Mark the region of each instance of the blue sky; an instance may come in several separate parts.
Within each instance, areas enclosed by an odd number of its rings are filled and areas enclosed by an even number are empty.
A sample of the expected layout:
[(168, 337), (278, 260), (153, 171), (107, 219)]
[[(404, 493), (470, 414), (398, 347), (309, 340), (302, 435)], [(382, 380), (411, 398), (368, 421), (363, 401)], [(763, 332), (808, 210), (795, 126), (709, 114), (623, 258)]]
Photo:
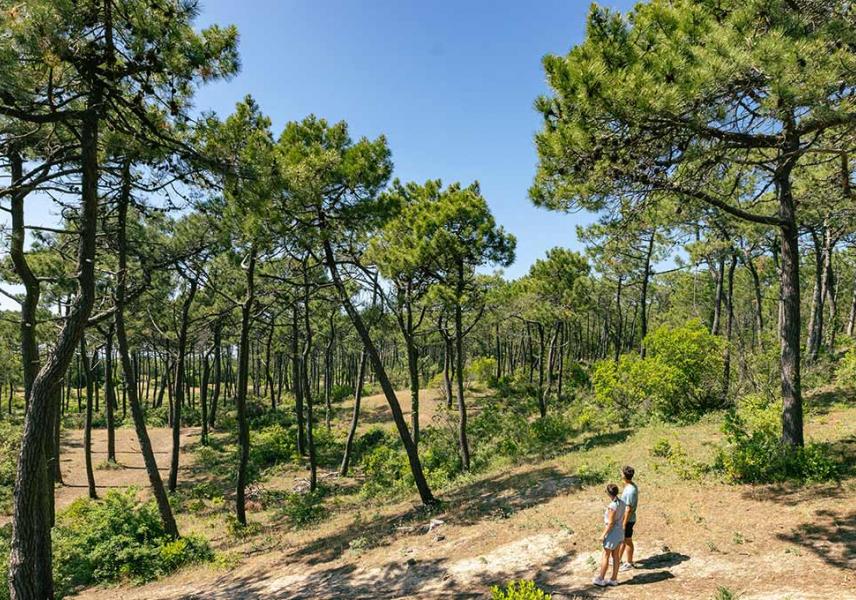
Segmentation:
[[(517, 237), (517, 261), (504, 272), (512, 278), (525, 274), (534, 261), (556, 245), (580, 250), (574, 226), (594, 219), (592, 215), (554, 213), (531, 205), (527, 192), (537, 164), (533, 138), (541, 123), (532, 105), (537, 96), (547, 91), (540, 59), (547, 53), (565, 53), (582, 39), (590, 2), (577, 0), (528, 2), (505, 0), (202, 0), (198, 26), (236, 24), (240, 33), (241, 72), (233, 79), (203, 87), (196, 97), (196, 109), (228, 114), (247, 93), (252, 94), (271, 118), (277, 135), (286, 122), (312, 113), (332, 121), (347, 120), (353, 137), (386, 135), (392, 150), (396, 176), (404, 181), (440, 178), (446, 183), (478, 180), (498, 222)], [(43, 198), (27, 204), (27, 223), (57, 224), (58, 206)], [(634, 0), (602, 0), (599, 4), (626, 11)], [(15, 306), (0, 296), (0, 309)]]
[[(505, 273), (512, 278), (524, 274), (535, 260), (555, 245), (577, 248), (575, 224), (593, 219), (590, 215), (566, 215), (535, 208), (526, 195), (537, 165), (533, 137), (540, 124), (532, 104), (537, 96), (547, 91), (540, 59), (544, 54), (565, 53), (582, 38), (590, 2), (575, 0), (518, 1), (314, 0), (201, 0), (200, 24), (236, 24), (241, 34), (242, 72), (232, 80), (204, 87), (197, 97), (197, 107), (227, 114), (246, 93), (251, 93), (271, 117), (277, 134), (284, 124), (312, 113), (330, 120), (347, 120), (353, 137), (386, 135), (392, 150), (396, 176), (406, 181), (440, 178), (445, 182), (478, 180), (498, 222), (518, 238), (517, 261)], [(599, 4), (627, 11), (632, 0), (606, 0)]]

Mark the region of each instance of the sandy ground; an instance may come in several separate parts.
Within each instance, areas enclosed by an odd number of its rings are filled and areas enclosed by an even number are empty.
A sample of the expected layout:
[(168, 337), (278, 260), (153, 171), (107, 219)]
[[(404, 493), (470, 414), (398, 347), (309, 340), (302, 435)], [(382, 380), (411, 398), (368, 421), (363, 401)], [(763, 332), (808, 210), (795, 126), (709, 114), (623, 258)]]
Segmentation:
[[(582, 487), (574, 475), (577, 465), (567, 455), (479, 477), (442, 494), (443, 510), (429, 515), (411, 501), (388, 504), (351, 503), (319, 525), (295, 532), (259, 513), (253, 517), (265, 523), (257, 535), (238, 541), (224, 533), (222, 513), (213, 518), (182, 517), (182, 529), (202, 530), (228, 561), (188, 569), (146, 586), (87, 590), (79, 598), (100, 599), (412, 598), (485, 598), (491, 585), (520, 577), (534, 579), (556, 599), (609, 597), (619, 599), (712, 598), (722, 585), (746, 600), (856, 598), (856, 479), (802, 489), (785, 486), (730, 486), (715, 482), (684, 481), (669, 473), (658, 472), (647, 450), (651, 441), (640, 434), (618, 432), (605, 438), (592, 459), (616, 456), (639, 465), (640, 509), (636, 532), (638, 569), (620, 575), (621, 585), (604, 590), (590, 585), (595, 562), (599, 557), (597, 540), (605, 498), (601, 486)], [(95, 471), (100, 486), (146, 485), (131, 428), (118, 431), (121, 470)], [(821, 417), (825, 433), (856, 450), (856, 409), (837, 409)], [(62, 464), (67, 483), (85, 486), (79, 439), (68, 435)], [(161, 466), (167, 466), (168, 430), (155, 428), (152, 433)], [(701, 434), (690, 427), (666, 432), (690, 443)], [(67, 486), (58, 493), (64, 504), (87, 489)], [(96, 463), (103, 460), (103, 431), (95, 439)], [(378, 397), (366, 400), (368, 410), (382, 411)], [(189, 429), (183, 438), (190, 443), (199, 432)], [(433, 518), (443, 523), (428, 527)]]

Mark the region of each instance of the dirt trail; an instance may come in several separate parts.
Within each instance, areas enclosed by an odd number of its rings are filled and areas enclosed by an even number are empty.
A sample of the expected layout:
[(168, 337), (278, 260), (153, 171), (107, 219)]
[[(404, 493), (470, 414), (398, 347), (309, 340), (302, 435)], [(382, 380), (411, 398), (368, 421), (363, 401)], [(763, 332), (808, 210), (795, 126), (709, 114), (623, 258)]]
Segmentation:
[[(444, 512), (428, 516), (410, 502), (356, 505), (311, 528), (295, 532), (270, 522), (254, 540), (230, 543), (228, 567), (193, 567), (149, 586), (87, 590), (80, 598), (166, 599), (357, 598), (482, 598), (493, 584), (520, 577), (534, 579), (557, 600), (575, 598), (651, 599), (710, 598), (724, 585), (744, 600), (856, 599), (856, 513), (852, 499), (856, 490), (856, 479), (811, 488), (730, 486), (714, 482), (684, 481), (658, 470), (647, 451), (656, 433), (642, 433), (614, 435), (591, 458), (621, 456), (640, 466), (641, 508), (636, 532), (638, 569), (621, 574), (621, 586), (601, 590), (591, 585), (604, 498), (601, 484), (582, 488), (567, 457), (533, 463), (475, 479), (443, 494)], [(823, 417), (823, 429), (847, 444), (856, 444), (856, 409), (832, 411)], [(140, 478), (123, 471), (100, 471), (95, 474), (114, 486)], [(716, 427), (675, 429), (675, 435), (687, 440), (714, 434)], [(69, 481), (84, 481), (71, 460), (64, 463)], [(161, 453), (169, 446), (165, 440), (155, 445)], [(428, 530), (432, 518), (444, 522)], [(120, 436), (133, 436), (133, 430), (120, 430)], [(153, 430), (155, 436), (165, 435), (165, 430)]]

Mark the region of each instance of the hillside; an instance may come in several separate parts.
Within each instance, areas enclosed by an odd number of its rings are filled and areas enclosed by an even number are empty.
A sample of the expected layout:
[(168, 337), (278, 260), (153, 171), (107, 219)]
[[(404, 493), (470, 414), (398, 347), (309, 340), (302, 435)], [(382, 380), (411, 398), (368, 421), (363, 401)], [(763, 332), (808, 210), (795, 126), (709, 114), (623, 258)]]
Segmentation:
[[(681, 444), (691, 459), (708, 459), (719, 439), (719, 415), (688, 426), (652, 426), (581, 435), (553, 456), (463, 479), (441, 493), (443, 508), (430, 515), (409, 499), (398, 501), (371, 501), (352, 493), (355, 480), (322, 472), (323, 484), (337, 491), (326, 501), (333, 514), (319, 523), (292, 530), (273, 507), (251, 502), (251, 521), (257, 524), (243, 537), (232, 536), (225, 525), (230, 506), (208, 502), (180, 514), (182, 531), (197, 531), (211, 539), (219, 555), (215, 563), (187, 569), (149, 585), (89, 590), (79, 595), (80, 599), (223, 598), (368, 598), (485, 597), (491, 585), (518, 578), (533, 579), (555, 598), (725, 598), (722, 587), (744, 599), (856, 598), (856, 513), (850, 500), (856, 492), (856, 479), (852, 467), (839, 482), (801, 487), (791, 484), (757, 486), (724, 484), (713, 477), (682, 479), (667, 460), (652, 456), (651, 448), (662, 439)], [(640, 517), (636, 532), (638, 569), (621, 575), (621, 586), (602, 590), (590, 584), (598, 549), (597, 539), (605, 497), (602, 483), (590, 483), (592, 468), (625, 463), (636, 465), (641, 493)], [(811, 439), (830, 441), (850, 466), (856, 453), (856, 407), (835, 404), (815, 409), (808, 418), (807, 433)], [(111, 486), (146, 483), (131, 428), (118, 430), (121, 469), (96, 471), (101, 493)], [(59, 493), (60, 504), (86, 492), (78, 439), (72, 431), (65, 439), (63, 466), (66, 485)], [(198, 430), (186, 431), (182, 490), (188, 490), (211, 478), (192, 464)], [(268, 490), (300, 486), (306, 474), (291, 469), (260, 485)], [(366, 412), (380, 422), (385, 413), (380, 396), (366, 399)], [(153, 430), (159, 460), (165, 460), (168, 430)], [(341, 410), (339, 426), (343, 426), (348, 410)], [(96, 450), (104, 446), (96, 436)]]

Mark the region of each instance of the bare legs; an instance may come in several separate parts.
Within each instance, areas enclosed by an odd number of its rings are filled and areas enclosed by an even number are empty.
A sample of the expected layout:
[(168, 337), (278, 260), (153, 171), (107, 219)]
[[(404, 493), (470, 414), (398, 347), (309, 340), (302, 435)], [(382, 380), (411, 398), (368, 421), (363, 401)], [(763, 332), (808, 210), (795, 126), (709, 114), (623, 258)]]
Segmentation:
[(604, 548), (599, 573), (599, 579), (603, 580), (609, 567), (610, 557), (612, 558), (612, 574), (611, 579), (617, 581), (618, 577), (620, 557), (621, 545), (613, 549), (608, 549)]
[(621, 546), (621, 551), (619, 554), (619, 559), (623, 554), (625, 558), (624, 562), (633, 565), (634, 546), (632, 538), (625, 538), (625, 539)]

